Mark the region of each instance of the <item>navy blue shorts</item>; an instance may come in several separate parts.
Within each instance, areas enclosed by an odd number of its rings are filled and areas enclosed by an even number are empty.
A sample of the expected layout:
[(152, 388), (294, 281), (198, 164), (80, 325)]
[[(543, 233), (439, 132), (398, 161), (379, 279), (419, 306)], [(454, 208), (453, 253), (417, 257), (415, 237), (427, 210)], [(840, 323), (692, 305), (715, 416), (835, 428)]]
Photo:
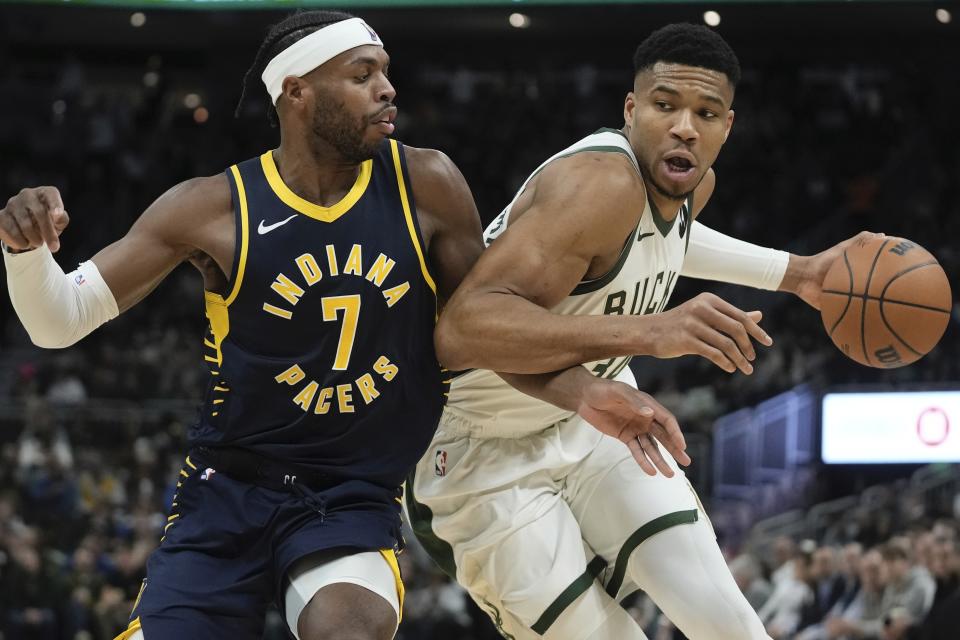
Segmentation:
[(296, 560), (322, 550), (364, 551), (399, 548), (401, 543), (399, 489), (391, 490), (359, 480), (350, 480), (321, 491), (267, 489), (207, 469), (202, 459), (192, 452), (178, 479), (178, 487), (160, 546), (150, 556), (143, 588), (133, 610), (129, 632), (142, 627), (145, 640), (195, 639), (261, 640), (266, 609), (271, 601), (277, 602), (282, 614), (286, 573)]

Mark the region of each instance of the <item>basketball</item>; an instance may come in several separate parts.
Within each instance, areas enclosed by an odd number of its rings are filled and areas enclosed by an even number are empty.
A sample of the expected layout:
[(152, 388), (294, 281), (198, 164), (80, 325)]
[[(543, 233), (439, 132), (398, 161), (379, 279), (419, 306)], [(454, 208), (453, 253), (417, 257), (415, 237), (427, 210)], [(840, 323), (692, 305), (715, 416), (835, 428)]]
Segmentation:
[(903, 238), (887, 237), (856, 243), (850, 247), (833, 263), (824, 280), (821, 313), (823, 324), (835, 345), (847, 356), (863, 365), (880, 368), (894, 368), (913, 363), (934, 348), (946, 329), (950, 316), (952, 303), (951, 290), (945, 272), (932, 254), (917, 244)]

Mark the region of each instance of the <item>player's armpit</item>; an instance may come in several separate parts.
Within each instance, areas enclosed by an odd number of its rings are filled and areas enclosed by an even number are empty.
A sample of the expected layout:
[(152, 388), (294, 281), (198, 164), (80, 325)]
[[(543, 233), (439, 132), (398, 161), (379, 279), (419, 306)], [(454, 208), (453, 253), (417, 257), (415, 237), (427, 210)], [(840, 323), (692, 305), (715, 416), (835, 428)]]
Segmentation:
[(234, 253), (235, 231), (232, 219), (232, 198), (229, 184), (225, 174), (210, 177), (191, 179), (170, 189), (149, 206), (124, 237), (98, 252), (92, 259), (114, 296), (121, 314), (145, 297), (177, 266), (199, 250), (213, 258), (229, 278)]
[(426, 245), (428, 267), (436, 280), (441, 306), (453, 294), (483, 250), (482, 235), (478, 211), (469, 187), (460, 171), (449, 157), (437, 150), (404, 147), (418, 218)]
[(619, 154), (585, 153), (551, 163), (527, 188), (534, 190), (526, 210), (511, 213), (511, 226), (485, 252), (453, 296), (440, 319), (435, 338), (440, 360), (451, 369), (475, 367), (515, 373), (536, 373), (553, 371), (593, 360), (641, 352), (636, 342), (635, 319), (589, 316), (561, 316), (548, 310), (567, 296), (597, 262), (612, 265), (642, 213), (645, 194), (640, 177)]

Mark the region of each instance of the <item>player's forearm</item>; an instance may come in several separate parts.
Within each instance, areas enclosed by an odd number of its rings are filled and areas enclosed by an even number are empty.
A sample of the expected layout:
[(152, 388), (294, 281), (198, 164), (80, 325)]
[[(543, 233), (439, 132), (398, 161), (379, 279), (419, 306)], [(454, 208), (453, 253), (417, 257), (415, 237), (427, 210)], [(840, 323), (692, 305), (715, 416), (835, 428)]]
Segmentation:
[(114, 298), (93, 262), (85, 262), (74, 272), (66, 275), (53, 258), (46, 245), (31, 251), (12, 255), (4, 251), (8, 290), (14, 309), (34, 344), (46, 348), (63, 348), (73, 344), (104, 323), (118, 315), (118, 309)]
[(597, 379), (584, 367), (577, 365), (561, 371), (538, 374), (525, 374), (497, 373), (500, 377), (514, 388), (525, 394), (569, 411), (577, 411), (580, 405), (584, 387)]
[(691, 227), (689, 244), (681, 273), (682, 276), (719, 281), (769, 290), (794, 291), (802, 276), (802, 266), (799, 258), (785, 252), (756, 245), (725, 235), (695, 221)]
[(438, 358), (449, 369), (483, 368), (500, 372), (525, 374), (554, 372), (587, 362), (628, 355), (649, 354), (648, 345), (655, 343), (655, 316), (562, 315), (553, 313), (519, 296), (507, 293), (466, 294), (452, 302), (440, 317), (435, 336)]

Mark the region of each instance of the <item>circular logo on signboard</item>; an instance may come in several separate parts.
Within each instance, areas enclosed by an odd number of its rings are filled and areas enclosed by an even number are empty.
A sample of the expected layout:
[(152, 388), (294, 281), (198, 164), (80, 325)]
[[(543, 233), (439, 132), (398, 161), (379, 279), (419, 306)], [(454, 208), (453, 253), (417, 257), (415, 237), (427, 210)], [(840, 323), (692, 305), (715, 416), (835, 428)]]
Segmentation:
[(944, 410), (938, 407), (930, 407), (921, 412), (917, 420), (916, 429), (918, 437), (926, 446), (937, 446), (943, 443), (948, 437), (950, 430), (950, 424), (948, 415)]

